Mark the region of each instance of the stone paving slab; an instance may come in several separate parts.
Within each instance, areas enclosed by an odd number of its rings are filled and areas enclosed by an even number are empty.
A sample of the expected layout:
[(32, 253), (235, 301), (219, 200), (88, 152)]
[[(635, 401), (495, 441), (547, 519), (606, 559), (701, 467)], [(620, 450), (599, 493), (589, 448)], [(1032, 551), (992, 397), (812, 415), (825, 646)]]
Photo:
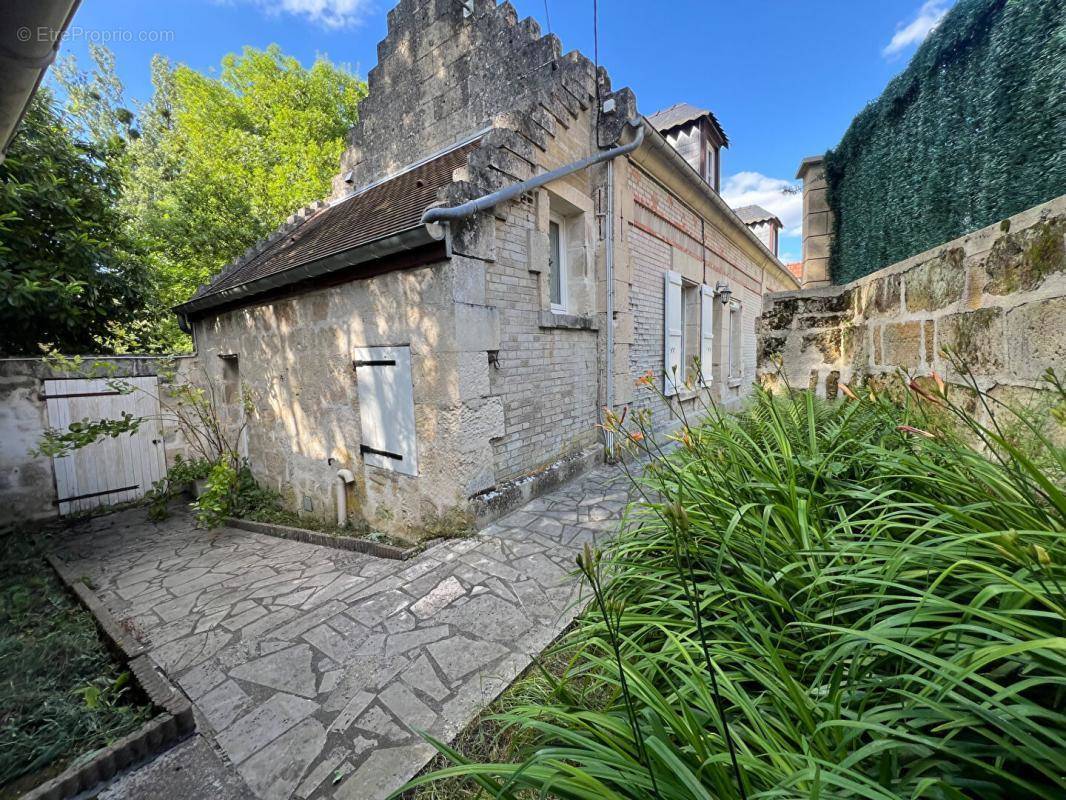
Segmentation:
[(415, 732), (419, 729), (447, 742), (504, 689), (571, 621), (582, 605), (573, 557), (585, 543), (598, 543), (613, 532), (628, 498), (629, 480), (614, 467), (603, 467), (497, 521), (472, 538), (439, 543), (411, 560), (400, 562), (233, 529), (198, 530), (185, 512), (156, 525), (145, 520), (142, 508), (102, 517), (77, 526), (58, 554), (76, 576), (84, 576), (107, 605), (144, 644), (149, 657), (189, 696), (226, 777), (212, 770), (209, 796), (221, 798), (372, 800), (385, 797), (417, 773), (435, 753)]

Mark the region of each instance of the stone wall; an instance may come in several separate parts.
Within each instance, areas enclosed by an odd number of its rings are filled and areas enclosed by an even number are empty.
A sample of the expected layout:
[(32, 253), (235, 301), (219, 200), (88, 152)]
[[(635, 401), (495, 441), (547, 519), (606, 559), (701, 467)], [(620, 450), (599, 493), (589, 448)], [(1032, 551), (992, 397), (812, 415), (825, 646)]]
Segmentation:
[[(221, 384), (226, 361), (219, 356), (235, 356), (240, 381), (255, 408), (248, 426), (248, 458), (258, 480), (281, 492), (289, 508), (324, 519), (334, 519), (336, 472), (343, 467), (357, 476), (348, 505), (350, 516), (396, 534), (407, 534), (460, 504), (470, 495), (494, 484), (493, 459), (488, 440), (502, 433), (502, 408), (499, 399), (489, 397), (487, 351), (499, 349), (499, 325), (495, 310), (484, 306), (485, 265), (458, 255), (446, 262), (354, 281), (231, 311), (193, 324), (198, 356), (215, 382)], [(361, 430), (358, 388), (353, 363), (353, 348), (407, 345), (411, 351), (419, 473), (417, 477), (365, 464), (360, 454)]]
[(368, 72), (369, 95), (360, 107), (360, 119), (348, 134), (348, 148), (342, 157), (341, 170), (334, 182), (334, 196), (342, 196), (352, 189), (389, 174), (420, 156), (432, 153), (492, 123), (495, 116), (524, 107), (542, 96), (567, 94), (572, 105), (596, 85), (593, 63), (576, 52), (563, 57), (561, 41), (554, 35), (543, 36), (537, 22), (530, 17), (520, 20), (513, 5), (492, 0), (401, 0), (388, 14), (388, 34), (378, 45), (378, 64)]
[(982, 389), (1004, 394), (1025, 395), (1041, 387), (1041, 375), (1050, 367), (1066, 375), (1066, 195), (842, 286), (770, 295), (759, 328), (759, 378), (766, 385), (778, 387), (786, 380), (793, 388), (810, 386), (823, 396), (835, 397), (840, 382), (856, 382), (902, 370), (912, 376), (928, 375), (934, 370), (948, 381), (961, 380), (942, 350), (947, 347), (972, 371)]
[[(624, 351), (625, 383), (617, 386), (617, 400), (653, 410), (653, 420), (665, 421), (677, 414), (677, 400), (666, 403), (655, 389), (634, 386), (634, 379), (649, 371), (661, 377), (664, 357), (664, 272), (677, 271), (688, 281), (715, 287), (720, 281), (730, 287), (742, 310), (741, 372), (728, 375), (728, 315), (721, 304), (715, 303), (713, 383), (706, 397), (724, 405), (735, 405), (749, 393), (755, 377), (755, 321), (761, 312), (763, 292), (787, 287), (792, 282), (766, 253), (758, 250), (731, 226), (726, 216), (709, 209), (699, 212), (682, 198), (683, 192), (663, 182), (664, 174), (652, 175), (652, 163), (629, 163), (624, 170), (621, 225), (624, 242), (620, 272), (626, 284), (616, 305), (622, 309), (618, 337)], [(691, 413), (702, 401), (697, 395), (679, 401)], [(673, 175), (670, 181), (679, 187), (682, 177)]]
[[(45, 430), (50, 427), (44, 395), (44, 381), (50, 379), (87, 377), (105, 374), (101, 369), (88, 374), (57, 372), (40, 359), (24, 358), (0, 358), (0, 525), (20, 520), (48, 518), (58, 516), (58, 502), (52, 459), (30, 456)], [(115, 371), (107, 373), (107, 377), (145, 377), (160, 374), (161, 358), (141, 356), (90, 356), (83, 359), (86, 366), (98, 361), (112, 366)], [(168, 465), (177, 455), (188, 456), (187, 447), (178, 430), (172, 424), (164, 424), (164, 446)], [(193, 368), (194, 357), (177, 357), (174, 361), (179, 377), (184, 379)]]

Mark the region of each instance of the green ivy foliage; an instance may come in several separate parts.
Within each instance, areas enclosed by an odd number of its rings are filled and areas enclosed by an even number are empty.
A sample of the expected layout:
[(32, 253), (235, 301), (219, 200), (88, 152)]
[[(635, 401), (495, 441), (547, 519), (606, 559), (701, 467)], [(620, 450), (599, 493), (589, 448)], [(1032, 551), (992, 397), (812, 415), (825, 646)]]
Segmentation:
[(836, 149), (825, 156), (829, 204), (837, 216), (830, 268), (834, 283), (844, 283), (1066, 193), (1066, 0), (959, 0), (917, 52), (906, 69), (853, 122)]

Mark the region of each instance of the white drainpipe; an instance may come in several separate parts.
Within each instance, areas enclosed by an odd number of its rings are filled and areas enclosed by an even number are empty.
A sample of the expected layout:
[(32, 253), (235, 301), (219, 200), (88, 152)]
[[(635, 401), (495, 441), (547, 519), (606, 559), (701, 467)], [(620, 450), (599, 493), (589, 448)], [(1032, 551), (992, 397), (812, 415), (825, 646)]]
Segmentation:
[(339, 469), (336, 474), (337, 480), (336, 485), (337, 507), (337, 522), (339, 527), (345, 527), (348, 523), (347, 500), (347, 494), (346, 489), (347, 485), (353, 483), (355, 478), (352, 472), (346, 469)]
[[(614, 311), (614, 181), (613, 160), (608, 160), (606, 166), (607, 173), (606, 230), (605, 256), (606, 300), (605, 318), (606, 332), (606, 344), (605, 365), (606, 369), (605, 404), (608, 411), (613, 411), (614, 389), (613, 383), (614, 337), (613, 317)], [(614, 432), (605, 428), (605, 448), (608, 460), (612, 459), (614, 454)]]

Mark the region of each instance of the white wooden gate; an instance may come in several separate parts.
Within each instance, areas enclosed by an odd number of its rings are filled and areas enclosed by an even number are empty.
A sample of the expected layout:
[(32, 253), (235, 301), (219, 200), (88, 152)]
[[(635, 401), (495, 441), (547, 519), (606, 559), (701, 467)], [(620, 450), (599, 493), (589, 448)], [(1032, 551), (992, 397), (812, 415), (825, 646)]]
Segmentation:
[(148, 417), (134, 435), (122, 434), (115, 438), (108, 438), (80, 449), (69, 455), (53, 459), (60, 514), (64, 515), (101, 506), (133, 501), (145, 495), (165, 473), (165, 453), (159, 415), (157, 377), (122, 378), (135, 389), (126, 395), (112, 389), (104, 379), (61, 379), (44, 381), (49, 426), (65, 431), (70, 423), (83, 420), (118, 419), (124, 411), (135, 417)]

